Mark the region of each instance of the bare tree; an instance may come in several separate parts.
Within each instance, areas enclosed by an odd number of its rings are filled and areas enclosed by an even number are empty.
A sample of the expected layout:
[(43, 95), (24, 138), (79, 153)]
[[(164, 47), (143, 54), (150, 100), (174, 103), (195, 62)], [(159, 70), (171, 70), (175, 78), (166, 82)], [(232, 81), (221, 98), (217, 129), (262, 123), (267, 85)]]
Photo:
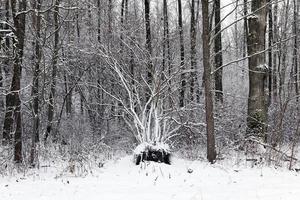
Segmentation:
[[(196, 74), (197, 76), (196, 70), (197, 66), (196, 53), (197, 53), (196, 48), (196, 43), (197, 45), (196, 38), (197, 34), (196, 29), (196, 18), (195, 11), (196, 9), (195, 0), (192, 0), (190, 10), (191, 10), (190, 31), (190, 52), (191, 66), (190, 85), (190, 95), (191, 101), (194, 101), (196, 95), (197, 95), (195, 91), (197, 83), (197, 79)], [(198, 102), (199, 98), (199, 97), (196, 97)]]
[[(53, 126), (53, 122), (55, 103), (56, 85), (57, 71), (57, 67), (59, 52), (59, 30), (60, 28), (58, 20), (59, 20), (59, 6), (60, 0), (56, 0), (55, 3), (54, 12), (53, 17), (54, 15), (54, 43), (52, 59), (52, 69), (51, 80), (49, 98), (48, 110), (47, 119), (47, 126), (46, 130), (45, 139), (46, 140), (51, 133)], [(53, 140), (55, 141), (57, 140), (57, 136), (53, 134)]]
[(217, 69), (217, 71), (215, 73), (215, 86), (216, 94), (215, 92), (216, 100), (216, 101), (223, 102), (223, 86), (222, 81), (223, 73), (223, 69), (221, 66), (223, 65), (222, 48), (222, 34), (220, 30), (221, 30), (221, 15), (220, 0), (216, 0), (215, 3), (215, 33), (216, 35), (214, 41), (214, 47), (215, 55), (214, 59), (215, 63), (215, 69)]
[[(293, 16), (293, 31), (294, 37), (293, 54), (293, 75), (293, 79), (295, 88), (295, 92), (296, 96), (299, 96), (299, 86), (298, 79), (299, 81), (298, 66), (298, 41), (299, 37), (298, 35), (299, 31), (298, 26), (298, 22), (297, 24), (299, 17), (298, 18), (299, 12), (299, 2), (295, 0), (293, 0), (294, 11)], [(299, 98), (297, 97), (296, 99), (298, 103)]]
[(39, 116), (40, 115), (39, 110), (39, 79), (40, 73), (41, 51), (41, 21), (41, 17), (39, 13), (41, 9), (41, 0), (33, 0), (33, 8), (36, 12), (33, 13), (33, 24), (34, 30), (36, 34), (35, 36), (34, 49), (35, 49), (34, 56), (34, 66), (32, 91), (32, 95), (33, 101), (31, 107), (32, 105), (33, 115), (33, 124), (32, 139), (32, 143), (30, 159), (30, 164), (34, 165), (36, 154), (36, 145), (39, 141), (39, 125), (40, 121)]
[(178, 0), (178, 23), (180, 43), (180, 64), (181, 78), (180, 76), (181, 81), (180, 94), (179, 99), (179, 103), (180, 107), (184, 107), (184, 103), (186, 86), (186, 76), (184, 72), (185, 68), (185, 55), (184, 38), (183, 31), (182, 12), (182, 4), (181, 0)]
[[(150, 11), (150, 0), (144, 0), (145, 14), (144, 12), (145, 17), (145, 21), (146, 37), (146, 41), (147, 57), (147, 79), (149, 90), (151, 90), (151, 88), (153, 81), (154, 68), (151, 60), (152, 54), (152, 47), (151, 30)], [(149, 100), (150, 91), (149, 91), (147, 92), (146, 93), (146, 100)]]
[(249, 88), (248, 109), (247, 126), (248, 128), (247, 133), (249, 136), (252, 135), (260, 140), (264, 141), (266, 136), (266, 129), (267, 111), (265, 97), (265, 82), (267, 69), (264, 50), (265, 50), (265, 43), (266, 21), (267, 11), (266, 4), (266, 0), (253, 0), (251, 3), (251, 11), (252, 13), (248, 20), (249, 26), (248, 43), (249, 65)]
[(15, 162), (19, 163), (23, 161), (22, 152), (22, 132), (21, 109), (20, 91), (21, 87), (21, 69), (24, 45), (26, 21), (25, 20), (25, 15), (24, 11), (26, 10), (26, 0), (16, 1), (18, 0), (11, 0), (11, 6), (12, 16), (14, 24), (14, 34), (15, 38), (14, 43), (15, 53), (13, 61), (13, 75), (10, 89), (10, 93), (6, 95), (6, 107), (4, 124), (3, 131), (6, 132), (4, 135), (11, 134), (13, 125), (15, 122), (14, 145), (14, 158)]
[[(167, 0), (163, 0), (163, 18), (164, 24), (163, 45), (163, 71), (167, 71), (168, 72), (167, 75), (168, 78), (171, 77), (172, 73), (171, 62), (170, 41), (169, 21), (168, 12), (168, 7)], [(171, 96), (169, 96), (168, 100), (168, 104), (169, 108), (172, 104), (172, 101)], [(168, 89), (171, 94), (171, 81), (170, 79), (169, 84), (170, 85), (168, 88)], [(163, 78), (164, 80), (164, 77)]]
[[(5, 120), (3, 128), (3, 131), (2, 136), (3, 134), (2, 143), (4, 145), (6, 145), (11, 142), (12, 137), (12, 133), (13, 115), (12, 105), (13, 101), (13, 96), (10, 94), (9, 94), (5, 97), (6, 99), (6, 103), (5, 101), (6, 106), (5, 115)], [(8, 30), (10, 29), (8, 25), (9, 19), (10, 21), (9, 11), (10, 7), (9, 4), (9, 0), (6, 0), (5, 3), (5, 21), (6, 23), (4, 27), (7, 31)], [(3, 47), (6, 52), (9, 52), (10, 46), (10, 38), (6, 36), (5, 41)], [(9, 62), (8, 53), (7, 54), (7, 58), (3, 61), (4, 72), (6, 67), (8, 70)]]
[(211, 75), (210, 52), (210, 47), (209, 43), (210, 39), (209, 30), (209, 1), (207, 0), (202, 0), (202, 15), (203, 31), (202, 35), (203, 49), (203, 57), (204, 75), (205, 97), (206, 124), (207, 140), (207, 158), (209, 162), (214, 163), (216, 156), (215, 143), (214, 128), (213, 99), (211, 83)]
[(272, 104), (271, 103), (272, 97), (272, 91), (273, 87), (272, 85), (273, 79), (273, 75), (272, 77), (273, 72), (272, 72), (274, 68), (273, 63), (273, 54), (272, 56), (273, 48), (272, 50), (273, 42), (273, 12), (271, 0), (268, 0), (268, 70), (268, 105)]

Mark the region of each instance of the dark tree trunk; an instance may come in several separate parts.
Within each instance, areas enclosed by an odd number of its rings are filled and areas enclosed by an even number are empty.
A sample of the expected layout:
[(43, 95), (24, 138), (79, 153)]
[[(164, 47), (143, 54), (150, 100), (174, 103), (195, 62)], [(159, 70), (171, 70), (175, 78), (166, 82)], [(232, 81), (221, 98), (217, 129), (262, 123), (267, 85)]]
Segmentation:
[(179, 29), (180, 45), (180, 62), (181, 80), (181, 84), (179, 100), (180, 107), (184, 107), (184, 103), (186, 86), (186, 76), (184, 72), (185, 68), (185, 56), (184, 39), (183, 30), (182, 13), (182, 5), (181, 0), (178, 0), (178, 25)]
[(108, 49), (111, 49), (112, 41), (113, 37), (112, 30), (112, 15), (113, 7), (112, 0), (109, 0), (108, 3)]
[[(5, 96), (5, 102), (4, 102), (6, 106), (5, 115), (5, 119), (3, 127), (3, 131), (2, 136), (3, 136), (2, 140), (2, 144), (5, 145), (6, 145), (12, 142), (12, 135), (13, 115), (13, 107), (14, 98), (12, 94), (10, 93)], [(6, 0), (5, 5), (5, 20), (8, 24), (10, 19), (9, 12), (10, 7), (9, 4), (9, 0)], [(9, 58), (5, 58), (3, 64), (3, 69), (5, 72), (6, 77), (7, 77), (9, 69)], [(10, 46), (10, 41), (8, 37), (5, 40), (4, 46), (3, 47), (6, 52), (8, 57)], [(4, 28), (7, 30), (9, 30), (9, 26), (6, 24)]]
[[(56, 0), (55, 2), (54, 15), (54, 44), (52, 62), (52, 68), (51, 81), (49, 99), (48, 112), (47, 117), (48, 119), (46, 132), (45, 137), (45, 142), (51, 133), (53, 125), (53, 121), (55, 104), (54, 99), (55, 99), (56, 87), (57, 68), (59, 49), (59, 26), (58, 22), (59, 14), (59, 6), (60, 0)], [(57, 141), (57, 136), (53, 134), (53, 141)], [(57, 133), (54, 130), (53, 133)]]
[[(272, 76), (273, 78), (272, 83), (273, 87), (272, 92), (273, 90), (273, 100), (276, 101), (277, 101), (278, 91), (278, 72), (277, 67), (278, 63), (277, 61), (278, 55), (278, 51), (277, 51), (273, 53), (273, 59), (272, 57), (273, 63)], [(275, 0), (274, 4), (273, 25), (273, 42), (272, 46), (273, 45), (277, 42), (278, 42), (278, 26), (277, 28), (278, 22), (278, 0)]]
[[(147, 81), (150, 88), (152, 85), (154, 72), (153, 65), (151, 60), (152, 54), (152, 47), (151, 30), (150, 11), (150, 0), (144, 0), (145, 12), (145, 20), (146, 38), (146, 48), (148, 52), (147, 53)], [(150, 97), (150, 89), (148, 89), (148, 90), (146, 93), (146, 100), (147, 102)]]
[(97, 19), (97, 39), (100, 44), (101, 42), (101, 3), (100, 1), (102, 0), (97, 0), (97, 16), (98, 14)]
[(247, 53), (247, 47), (248, 41), (247, 43), (248, 33), (248, 24), (247, 17), (246, 17), (248, 14), (248, 1), (246, 0), (244, 0), (243, 7), (244, 23), (244, 44), (243, 57), (246, 57)]
[(207, 142), (207, 158), (209, 162), (214, 163), (214, 162), (216, 158), (215, 141), (214, 130), (213, 103), (213, 99), (211, 83), (211, 75), (210, 54), (210, 47), (209, 43), (210, 39), (209, 32), (210, 32), (209, 27), (209, 1), (207, 0), (202, 0), (202, 14), (203, 32), (202, 36), (203, 48), (203, 57), (204, 75), (205, 97), (205, 102), (206, 120)]
[(293, 18), (294, 16), (293, 29), (294, 40), (293, 57), (293, 69), (294, 69), (292, 73), (293, 73), (293, 80), (295, 84), (294, 83), (295, 89), (295, 93), (297, 97), (296, 99), (298, 103), (299, 97), (299, 86), (298, 79), (299, 81), (298, 68), (298, 39), (299, 39), (298, 35), (299, 31), (298, 32), (298, 27), (297, 23), (299, 18), (298, 15), (299, 9), (299, 5), (298, 1), (294, 0), (293, 1), (294, 7), (294, 11)]
[(273, 79), (272, 72), (274, 68), (273, 63), (272, 57), (273, 58), (272, 52), (273, 38), (273, 17), (272, 8), (272, 4), (271, 0), (268, 0), (268, 26), (269, 30), (268, 35), (268, 70), (268, 105), (270, 105), (272, 100), (272, 81)]
[(216, 34), (214, 42), (214, 47), (215, 55), (214, 59), (215, 63), (215, 69), (217, 70), (215, 73), (215, 88), (216, 92), (215, 93), (215, 97), (216, 101), (223, 103), (223, 86), (222, 81), (223, 71), (222, 67), (223, 63), (222, 52), (222, 44), (221, 25), (221, 18), (220, 13), (221, 15), (220, 8), (220, 0), (216, 0), (215, 3), (215, 34)]
[(32, 105), (33, 115), (33, 121), (32, 142), (30, 158), (30, 161), (31, 165), (34, 165), (36, 154), (36, 145), (39, 141), (39, 122), (40, 124), (39, 115), (39, 77), (40, 73), (41, 51), (41, 47), (40, 43), (41, 35), (40, 30), (41, 32), (41, 18), (39, 12), (41, 8), (41, 0), (33, 0), (33, 7), (36, 11), (33, 15), (32, 17), (34, 30), (36, 34), (35, 36), (34, 49), (35, 49), (34, 56), (34, 67), (33, 78), (32, 95), (32, 99), (33, 101), (31, 107)]
[(66, 102), (65, 100), (66, 104), (65, 103), (66, 107), (66, 114), (69, 118), (71, 116), (72, 112), (72, 93), (73, 93), (71, 88), (72, 88), (71, 86), (70, 79), (66, 73), (65, 71), (64, 73), (64, 80), (65, 88)]
[[(196, 94), (195, 89), (196, 91), (197, 79), (196, 75), (197, 75), (196, 71), (197, 67), (196, 52), (196, 35), (197, 35), (196, 31), (196, 27), (195, 8), (195, 0), (192, 0), (191, 3), (191, 17), (190, 24), (191, 22), (190, 29), (190, 49), (191, 67), (190, 86), (190, 92), (191, 100), (193, 103), (195, 95)], [(199, 98), (200, 97), (196, 97), (198, 101)]]
[[(13, 74), (10, 93), (6, 97), (6, 111), (4, 125), (4, 130), (9, 134), (11, 133), (13, 125), (13, 121), (15, 123), (14, 144), (14, 162), (21, 163), (23, 159), (22, 156), (22, 132), (21, 109), (20, 91), (21, 87), (21, 71), (22, 71), (21, 67), (23, 54), (25, 34), (25, 17), (26, 19), (25, 13), (19, 14), (18, 13), (26, 10), (26, 0), (19, 1), (19, 6), (17, 6), (17, 1), (11, 0), (11, 6), (12, 14), (14, 25), (14, 32), (16, 39), (14, 42), (15, 53), (13, 61)], [(12, 119), (12, 115), (14, 115), (14, 119)]]
[(266, 0), (253, 0), (251, 4), (251, 10), (253, 15), (249, 19), (248, 49), (249, 59), (249, 94), (248, 103), (247, 132), (248, 136), (253, 136), (260, 140), (264, 141), (266, 138), (266, 134), (267, 108), (265, 100), (265, 83), (267, 68), (266, 69), (265, 52), (264, 54), (265, 46), (266, 18), (267, 15)]
[(120, 30), (121, 28), (120, 33), (120, 49), (122, 55), (123, 49), (123, 39), (124, 29), (125, 31), (124, 27), (125, 13), (125, 2), (126, 4), (125, 0), (122, 0), (121, 5), (121, 12), (120, 21), (121, 25)]
[[(171, 60), (170, 43), (169, 24), (167, 0), (163, 0), (163, 10), (164, 28), (163, 47), (163, 70), (164, 72), (167, 67), (169, 78), (171, 75)], [(169, 92), (169, 94), (171, 94), (171, 80), (169, 80), (168, 84), (169, 84), (168, 88)], [(168, 105), (171, 106), (172, 102), (171, 97), (171, 95), (169, 95), (168, 101)]]

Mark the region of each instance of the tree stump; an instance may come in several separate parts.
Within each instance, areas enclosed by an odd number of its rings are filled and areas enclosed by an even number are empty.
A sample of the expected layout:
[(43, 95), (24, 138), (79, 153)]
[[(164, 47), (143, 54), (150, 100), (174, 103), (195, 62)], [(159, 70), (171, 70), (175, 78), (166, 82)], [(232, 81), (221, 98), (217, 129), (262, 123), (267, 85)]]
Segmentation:
[(136, 165), (138, 165), (142, 162), (147, 161), (151, 161), (160, 163), (164, 163), (170, 165), (171, 163), (170, 159), (171, 155), (171, 153), (167, 144), (160, 143), (156, 144), (157, 143), (151, 144), (147, 143), (143, 143), (139, 145), (138, 145), (134, 151), (134, 161)]

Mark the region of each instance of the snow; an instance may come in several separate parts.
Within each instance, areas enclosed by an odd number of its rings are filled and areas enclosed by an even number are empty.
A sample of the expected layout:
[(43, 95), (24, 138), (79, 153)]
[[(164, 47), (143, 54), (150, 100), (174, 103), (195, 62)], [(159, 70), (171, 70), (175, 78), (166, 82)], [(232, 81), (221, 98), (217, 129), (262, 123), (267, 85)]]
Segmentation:
[(268, 200), (298, 200), (300, 195), (300, 178), (298, 173), (286, 170), (282, 168), (276, 169), (269, 167), (261, 167), (257, 166), (252, 168), (246, 165), (237, 166), (216, 164), (212, 165), (203, 161), (190, 161), (174, 158), (172, 165), (167, 165), (159, 163), (144, 163), (139, 166), (134, 165), (131, 155), (121, 159), (105, 163), (103, 168), (94, 169), (92, 174), (84, 177), (76, 177), (71, 174), (64, 174), (61, 176), (57, 176), (57, 169), (51, 167), (40, 169), (38, 172), (34, 170), (27, 172), (26, 176), (0, 177), (0, 199), (11, 200), (80, 200), (84, 199), (89, 200), (184, 200), (253, 200), (257, 199)]
[(134, 149), (134, 154), (140, 154), (146, 150), (147, 148), (151, 147), (152, 150), (164, 150), (166, 152), (170, 152), (170, 148), (168, 144), (163, 143), (159, 143), (161, 142), (154, 144), (156, 145), (151, 145), (150, 143), (144, 142), (140, 144)]

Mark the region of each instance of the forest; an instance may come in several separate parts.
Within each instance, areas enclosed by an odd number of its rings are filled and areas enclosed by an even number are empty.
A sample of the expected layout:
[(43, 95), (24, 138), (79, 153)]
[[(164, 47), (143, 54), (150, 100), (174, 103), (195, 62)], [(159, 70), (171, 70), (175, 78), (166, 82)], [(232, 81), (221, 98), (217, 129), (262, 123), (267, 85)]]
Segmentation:
[[(194, 170), (188, 167), (187, 174), (201, 173), (201, 165), (210, 173), (218, 166), (232, 168), (242, 165), (250, 171), (243, 176), (250, 177), (251, 168), (283, 169), (290, 179), (294, 178), (290, 173), (300, 172), (299, 153), (300, 126), (299, 87), (299, 13), (300, 1), (295, 0), (49, 0), (0, 0), (0, 177), (16, 177), (22, 174), (41, 173), (41, 169), (57, 170), (60, 178), (70, 174), (80, 177), (111, 165), (110, 170), (115, 167), (111, 162), (120, 159), (118, 167), (122, 168), (125, 164), (124, 158), (136, 165), (135, 172), (143, 168), (148, 178), (153, 177), (155, 182), (168, 173), (170, 178), (179, 171), (185, 162), (199, 164)], [(150, 161), (158, 174), (148, 177), (151, 166), (147, 167)], [(174, 199), (186, 199), (178, 196)], [(202, 199), (198, 196), (190, 199)], [(214, 199), (207, 196), (203, 199)]]

